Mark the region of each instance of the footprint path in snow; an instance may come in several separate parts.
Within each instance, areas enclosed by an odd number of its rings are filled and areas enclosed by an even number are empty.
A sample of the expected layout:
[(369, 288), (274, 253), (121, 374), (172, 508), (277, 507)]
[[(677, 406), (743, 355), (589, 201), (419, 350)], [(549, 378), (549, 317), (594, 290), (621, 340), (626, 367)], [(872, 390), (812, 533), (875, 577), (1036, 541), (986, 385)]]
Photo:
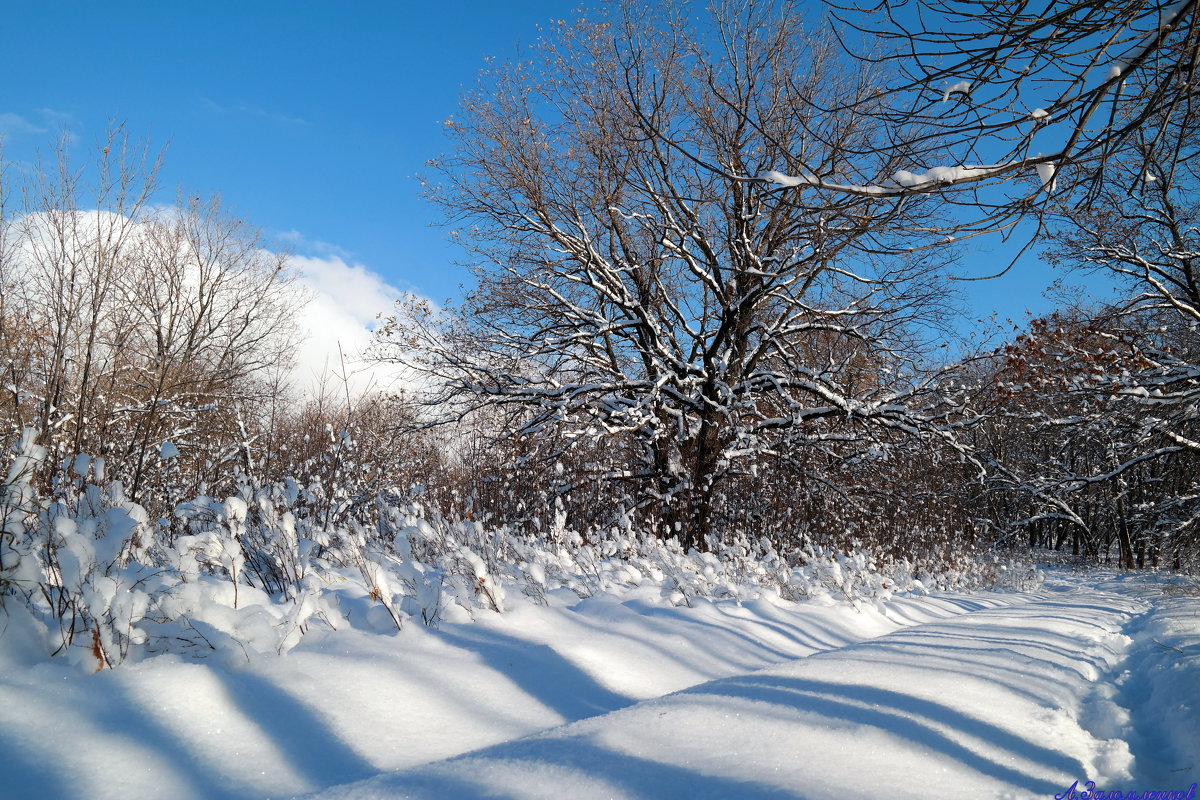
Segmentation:
[(1119, 641), (1119, 660), (1097, 686), (1082, 722), (1097, 736), (1126, 739), (1132, 756), (1130, 788), (1189, 789), (1191, 783), (1200, 781), (1200, 621), (1200, 593), (1197, 586), (1175, 579), (1157, 584), (1141, 580), (1134, 573), (1113, 573), (1099, 584), (1099, 588), (1137, 597), (1145, 609), (1127, 621)]

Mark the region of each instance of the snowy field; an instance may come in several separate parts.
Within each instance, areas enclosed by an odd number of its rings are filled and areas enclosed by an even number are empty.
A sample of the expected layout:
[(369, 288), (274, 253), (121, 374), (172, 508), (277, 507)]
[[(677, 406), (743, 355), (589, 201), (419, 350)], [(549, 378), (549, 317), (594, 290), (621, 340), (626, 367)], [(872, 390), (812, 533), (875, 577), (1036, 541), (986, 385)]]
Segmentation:
[(72, 798), (400, 798), (535, 797), (1052, 798), (1075, 784), (1078, 797), (1090, 781), (1104, 791), (1187, 790), (1200, 776), (1200, 596), (1159, 576), (1051, 571), (1041, 591), (898, 597), (862, 610), (831, 602), (701, 600), (688, 609), (637, 589), (578, 601), (555, 595), (548, 606), (520, 603), (507, 612), (433, 630), (414, 625), (389, 635), (359, 628), (312, 632), (285, 656), (191, 660), (167, 654), (92, 675), (62, 661), (44, 661), (20, 616), (0, 617), (0, 742), (4, 755), (3, 797)]

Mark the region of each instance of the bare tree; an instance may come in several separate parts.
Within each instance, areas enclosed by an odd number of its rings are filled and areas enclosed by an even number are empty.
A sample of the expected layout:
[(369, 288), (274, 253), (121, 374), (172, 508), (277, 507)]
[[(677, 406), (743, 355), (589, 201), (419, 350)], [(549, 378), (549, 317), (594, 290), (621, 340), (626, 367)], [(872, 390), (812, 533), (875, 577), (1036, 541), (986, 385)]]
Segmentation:
[(798, 460), (806, 447), (866, 452), (935, 428), (927, 381), (920, 375), (918, 326), (934, 323), (945, 297), (936, 256), (913, 249), (905, 257), (876, 258), (928, 242), (914, 218), (932, 214), (915, 196), (888, 201), (813, 188), (799, 193), (753, 179), (780, 164), (849, 173), (871, 154), (895, 158), (876, 119), (887, 99), (874, 91), (882, 78), (871, 68), (848, 69), (833, 38), (808, 30), (793, 3), (722, 4), (698, 23), (691, 7), (622, 5), (600, 21), (559, 22), (540, 44), (537, 59), (491, 68), (447, 127), (457, 149), (452, 157), (435, 163), (445, 182), (432, 193), (476, 262), (477, 285), (460, 311), (448, 312), (412, 302), (388, 323), (379, 355), (404, 360), (429, 374), (441, 420), (485, 406), (509, 414), (502, 432), (532, 442), (529, 455), (551, 465), (574, 455), (558, 491), (603, 483), (630, 500), (665, 535), (679, 535), (685, 545), (702, 544), (714, 521), (714, 508), (731, 476), (751, 472), (764, 453)]
[[(1092, 168), (1105, 174), (1091, 177), (1093, 201), (1085, 205), (1051, 205), (1054, 233), (1049, 250), (1052, 259), (1065, 267), (1102, 272), (1117, 280), (1127, 294), (1122, 302), (1094, 313), (1082, 322), (1037, 326), (1017, 354), (1034, 346), (1055, 353), (1050, 372), (1074, 371), (1053, 394), (1059, 410), (1036, 427), (1043, 447), (1056, 442), (1062, 457), (1044, 458), (1010, 472), (1010, 479), (1043, 500), (1028, 519), (1052, 512), (1078, 528), (1088, 550), (1115, 540), (1122, 564), (1143, 566), (1147, 549), (1173, 558), (1194, 557), (1197, 524), (1200, 519), (1200, 486), (1194, 476), (1200, 448), (1200, 298), (1196, 273), (1200, 248), (1197, 162), (1199, 139), (1195, 112), (1179, 110), (1152, 117), (1130, 137), (1128, 147)], [(1129, 91), (1137, 91), (1138, 83), (1131, 79)]]
[(244, 417), (248, 403), (264, 400), (276, 389), (266, 377), (273, 370), (286, 370), (291, 361), (299, 307), (303, 300), (287, 267), (287, 253), (268, 251), (260, 231), (224, 210), (219, 198), (191, 197), (139, 224), (139, 241), (120, 286), (123, 310), (121, 329), (127, 331), (123, 347), (129, 367), (115, 396), (114, 426), (123, 433), (123, 461), (129, 464), (131, 489), (136, 497), (148, 464), (157, 461), (158, 445), (167, 440), (178, 446), (199, 445), (211, 462), (213, 446), (203, 443), (203, 437), (217, 433), (225, 456), (239, 458), (247, 469), (253, 419)]
[[(115, 288), (130, 248), (134, 222), (154, 192), (158, 163), (145, 145), (137, 145), (120, 126), (112, 128), (96, 147), (95, 160), (86, 171), (71, 164), (66, 136), (59, 142), (48, 159), (39, 159), (31, 180), (23, 186), (23, 214), (7, 221), (6, 235), (12, 238), (8, 291), (8, 318), (27, 333), (35, 382), (13, 392), (19, 406), (32, 403), (36, 408), (26, 416), (56, 460), (84, 451), (91, 422), (96, 415), (106, 379), (117, 367), (121, 343), (105, 340), (115, 302)], [(16, 347), (9, 354), (10, 365), (22, 360)]]
[(776, 185), (890, 199), (915, 193), (939, 197), (944, 218), (932, 226), (953, 239), (999, 230), (1022, 234), (1026, 246), (1049, 244), (1049, 258), (1068, 267), (1102, 271), (1130, 290), (1127, 299), (1111, 307), (1039, 321), (1003, 355), (992, 379), (996, 402), (975, 417), (979, 456), (990, 463), (989, 515), (1006, 531), (1028, 530), (1032, 540), (1070, 541), (1092, 555), (1115, 543), (1124, 564), (1142, 563), (1147, 544), (1178, 554), (1192, 546), (1199, 513), (1192, 465), (1198, 446), (1196, 227), (1196, 62), (1200, 49), (1196, 0), (1107, 4), (1083, 0), (1036, 5), (953, 0), (867, 3), (831, 2), (843, 30), (867, 34), (867, 46), (843, 37), (844, 45), (862, 62), (895, 70), (882, 88), (894, 101), (871, 115), (913, 152), (935, 139), (943, 149), (935, 161), (927, 151), (902, 170), (857, 183), (823, 170), (779, 171), (762, 178)]
[(1010, 540), (1027, 533), (1030, 545), (1060, 549), (1069, 544), (1075, 554), (1107, 558), (1113, 552), (1122, 566), (1195, 564), (1197, 499), (1196, 454), (1168, 435), (1181, 420), (1178, 400), (1155, 386), (1175, 371), (1163, 369), (1162, 354), (1177, 351), (1180, 331), (1117, 307), (1054, 314), (1039, 320), (998, 354), (983, 385), (992, 402), (973, 432), (975, 451), (988, 467), (988, 479), (982, 496), (985, 516), (998, 526), (999, 537)]
[[(959, 238), (985, 231), (1011, 229), (1042, 207), (1051, 194), (1093, 202), (1105, 181), (1104, 164), (1133, 146), (1140, 146), (1147, 163), (1171, 158), (1172, 144), (1151, 134), (1157, 120), (1192, 111), (1196, 92), (1197, 10), (1196, 0), (1140, 0), (1115, 4), (1080, 0), (1038, 5), (958, 0), (883, 0), (875, 4), (830, 3), (843, 30), (868, 34), (864, 45), (846, 38), (846, 45), (861, 62), (892, 67), (891, 80), (879, 88), (895, 100), (874, 114), (904, 148), (921, 153), (925, 142), (938, 141), (940, 161), (918, 160), (893, 173), (880, 172), (865, 184), (854, 184), (822, 169), (764, 177), (777, 182), (879, 197), (936, 192), (954, 213), (942, 232)], [(835, 112), (839, 106), (822, 103), (823, 108)]]
[(249, 450), (264, 397), (279, 390), (268, 374), (287, 368), (296, 334), (296, 316), (302, 300), (287, 269), (286, 253), (270, 251), (260, 232), (224, 209), (218, 199), (188, 198), (169, 208), (151, 206), (159, 161), (117, 126), (96, 147), (94, 163), (74, 167), (65, 138), (23, 187), (23, 212), (0, 217), (0, 276), (4, 281), (0, 313), (0, 349), (6, 374), (4, 411), (10, 434), (32, 426), (54, 466), (83, 453), (107, 458), (111, 475), (125, 481), (133, 498), (139, 500), (148, 471), (161, 470), (164, 443), (170, 452), (182, 451), (187, 470), (175, 464), (176, 480), (188, 473), (193, 487), (231, 459), (249, 466)]
[(1055, 208), (1058, 225), (1048, 253), (1055, 262), (1071, 268), (1106, 272), (1123, 286), (1128, 296), (1110, 315), (1114, 332), (1131, 329), (1143, 331), (1138, 340), (1145, 368), (1120, 376), (1118, 394), (1130, 403), (1143, 406), (1144, 415), (1155, 420), (1153, 429), (1180, 447), (1200, 453), (1196, 427), (1200, 419), (1200, 265), (1200, 168), (1200, 113), (1191, 107), (1153, 116), (1131, 137), (1129, 148), (1103, 165), (1103, 175), (1095, 178), (1094, 200), (1090, 204)]

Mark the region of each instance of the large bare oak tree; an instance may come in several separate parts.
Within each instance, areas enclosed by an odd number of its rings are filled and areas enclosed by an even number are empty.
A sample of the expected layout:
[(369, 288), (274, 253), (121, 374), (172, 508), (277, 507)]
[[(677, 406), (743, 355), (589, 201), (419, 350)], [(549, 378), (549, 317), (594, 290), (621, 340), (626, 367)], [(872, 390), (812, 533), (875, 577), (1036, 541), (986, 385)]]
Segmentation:
[(437, 163), (432, 194), (473, 259), (477, 281), (461, 308), (445, 310), (414, 302), (402, 307), (383, 332), (379, 355), (406, 361), (427, 374), (434, 422), (457, 418), (483, 407), (501, 411), (502, 433), (531, 442), (529, 452), (549, 463), (573, 457), (559, 489), (599, 482), (609, 486), (615, 511), (627, 503), (663, 535), (679, 535), (684, 545), (704, 544), (729, 477), (755, 470), (764, 456), (802, 463), (811, 447), (858, 456), (940, 427), (921, 366), (919, 327), (935, 323), (945, 297), (940, 251), (923, 249), (933, 211), (919, 194), (879, 199), (812, 185), (797, 190), (758, 178), (771, 170), (834, 172), (860, 182), (918, 156), (877, 121), (889, 97), (878, 92), (881, 72), (846, 59), (835, 39), (807, 26), (794, 3), (725, 3), (701, 15), (695, 6), (625, 3), (596, 19), (584, 17), (552, 26), (527, 59), (494, 65), (464, 98), (460, 114), (446, 123), (455, 150)]

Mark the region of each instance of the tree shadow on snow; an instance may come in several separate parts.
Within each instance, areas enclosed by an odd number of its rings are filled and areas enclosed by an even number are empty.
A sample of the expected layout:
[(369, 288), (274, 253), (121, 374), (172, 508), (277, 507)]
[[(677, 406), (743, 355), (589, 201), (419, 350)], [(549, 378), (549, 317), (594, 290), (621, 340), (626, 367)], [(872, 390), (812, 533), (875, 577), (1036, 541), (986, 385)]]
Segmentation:
[(504, 675), (529, 695), (568, 721), (574, 721), (602, 714), (631, 705), (634, 699), (612, 691), (601, 685), (585, 672), (548, 646), (513, 637), (491, 629), (468, 629), (440, 630), (439, 635), (450, 645), (476, 653), (482, 662)]
[(856, 684), (842, 684), (801, 678), (751, 675), (718, 682), (686, 691), (681, 694), (702, 694), (776, 704), (850, 723), (878, 728), (899, 738), (934, 750), (982, 774), (1037, 794), (1059, 792), (1062, 788), (1057, 781), (1039, 778), (1000, 763), (969, 748), (950, 736), (943, 727), (986, 743), (986, 747), (1002, 749), (1052, 770), (1068, 774), (1083, 774), (1087, 769), (1077, 760), (947, 706), (900, 692)]
[(581, 737), (538, 738), (507, 743), (457, 758), (370, 781), (367, 786), (347, 786), (330, 793), (329, 798), (379, 797), (452, 798), (463, 800), (529, 796), (530, 781), (563, 782), (564, 790), (589, 797), (611, 794), (630, 799), (686, 798), (690, 800), (726, 800), (730, 798), (754, 798), (762, 800), (795, 800), (809, 796), (802, 786), (793, 791), (757, 781), (735, 779), (613, 751)]
[[(245, 787), (224, 777), (213, 765), (200, 758), (187, 743), (181, 741), (177, 733), (141, 708), (138, 700), (116, 680), (110, 680), (109, 686), (113, 694), (113, 700), (101, 709), (84, 711), (92, 718), (98, 729), (107, 730), (144, 746), (165, 762), (174, 773), (174, 777), (201, 797), (219, 800), (245, 797)], [(110, 674), (96, 677), (111, 679)]]
[[(641, 616), (649, 618), (658, 618), (684, 625), (692, 625), (717, 631), (732, 639), (740, 639), (770, 655), (777, 660), (789, 660), (799, 656), (766, 643), (752, 632), (743, 632), (737, 629), (737, 625), (760, 626), (770, 630), (782, 638), (815, 652), (839, 648), (856, 641), (818, 620), (805, 619), (803, 627), (791, 628), (760, 616), (745, 618), (731, 616), (719, 605), (713, 604), (714, 611), (724, 619), (732, 621), (728, 626), (700, 618), (681, 609), (636, 601), (627, 604)], [(818, 637), (817, 632), (824, 633), (827, 638)]]
[(295, 770), (315, 785), (323, 787), (362, 779), (377, 774), (379, 770), (354, 751), (318, 713), (287, 692), (262, 677), (250, 672), (213, 670), (213, 674), (222, 682), (233, 703), (268, 736)]
[(61, 777), (64, 771), (51, 754), (37, 752), (22, 741), (21, 737), (13, 735), (16, 731), (7, 732), (0, 728), (0, 752), (4, 755), (3, 774), (4, 796), (19, 797), (47, 797), (64, 798), (75, 796)]

